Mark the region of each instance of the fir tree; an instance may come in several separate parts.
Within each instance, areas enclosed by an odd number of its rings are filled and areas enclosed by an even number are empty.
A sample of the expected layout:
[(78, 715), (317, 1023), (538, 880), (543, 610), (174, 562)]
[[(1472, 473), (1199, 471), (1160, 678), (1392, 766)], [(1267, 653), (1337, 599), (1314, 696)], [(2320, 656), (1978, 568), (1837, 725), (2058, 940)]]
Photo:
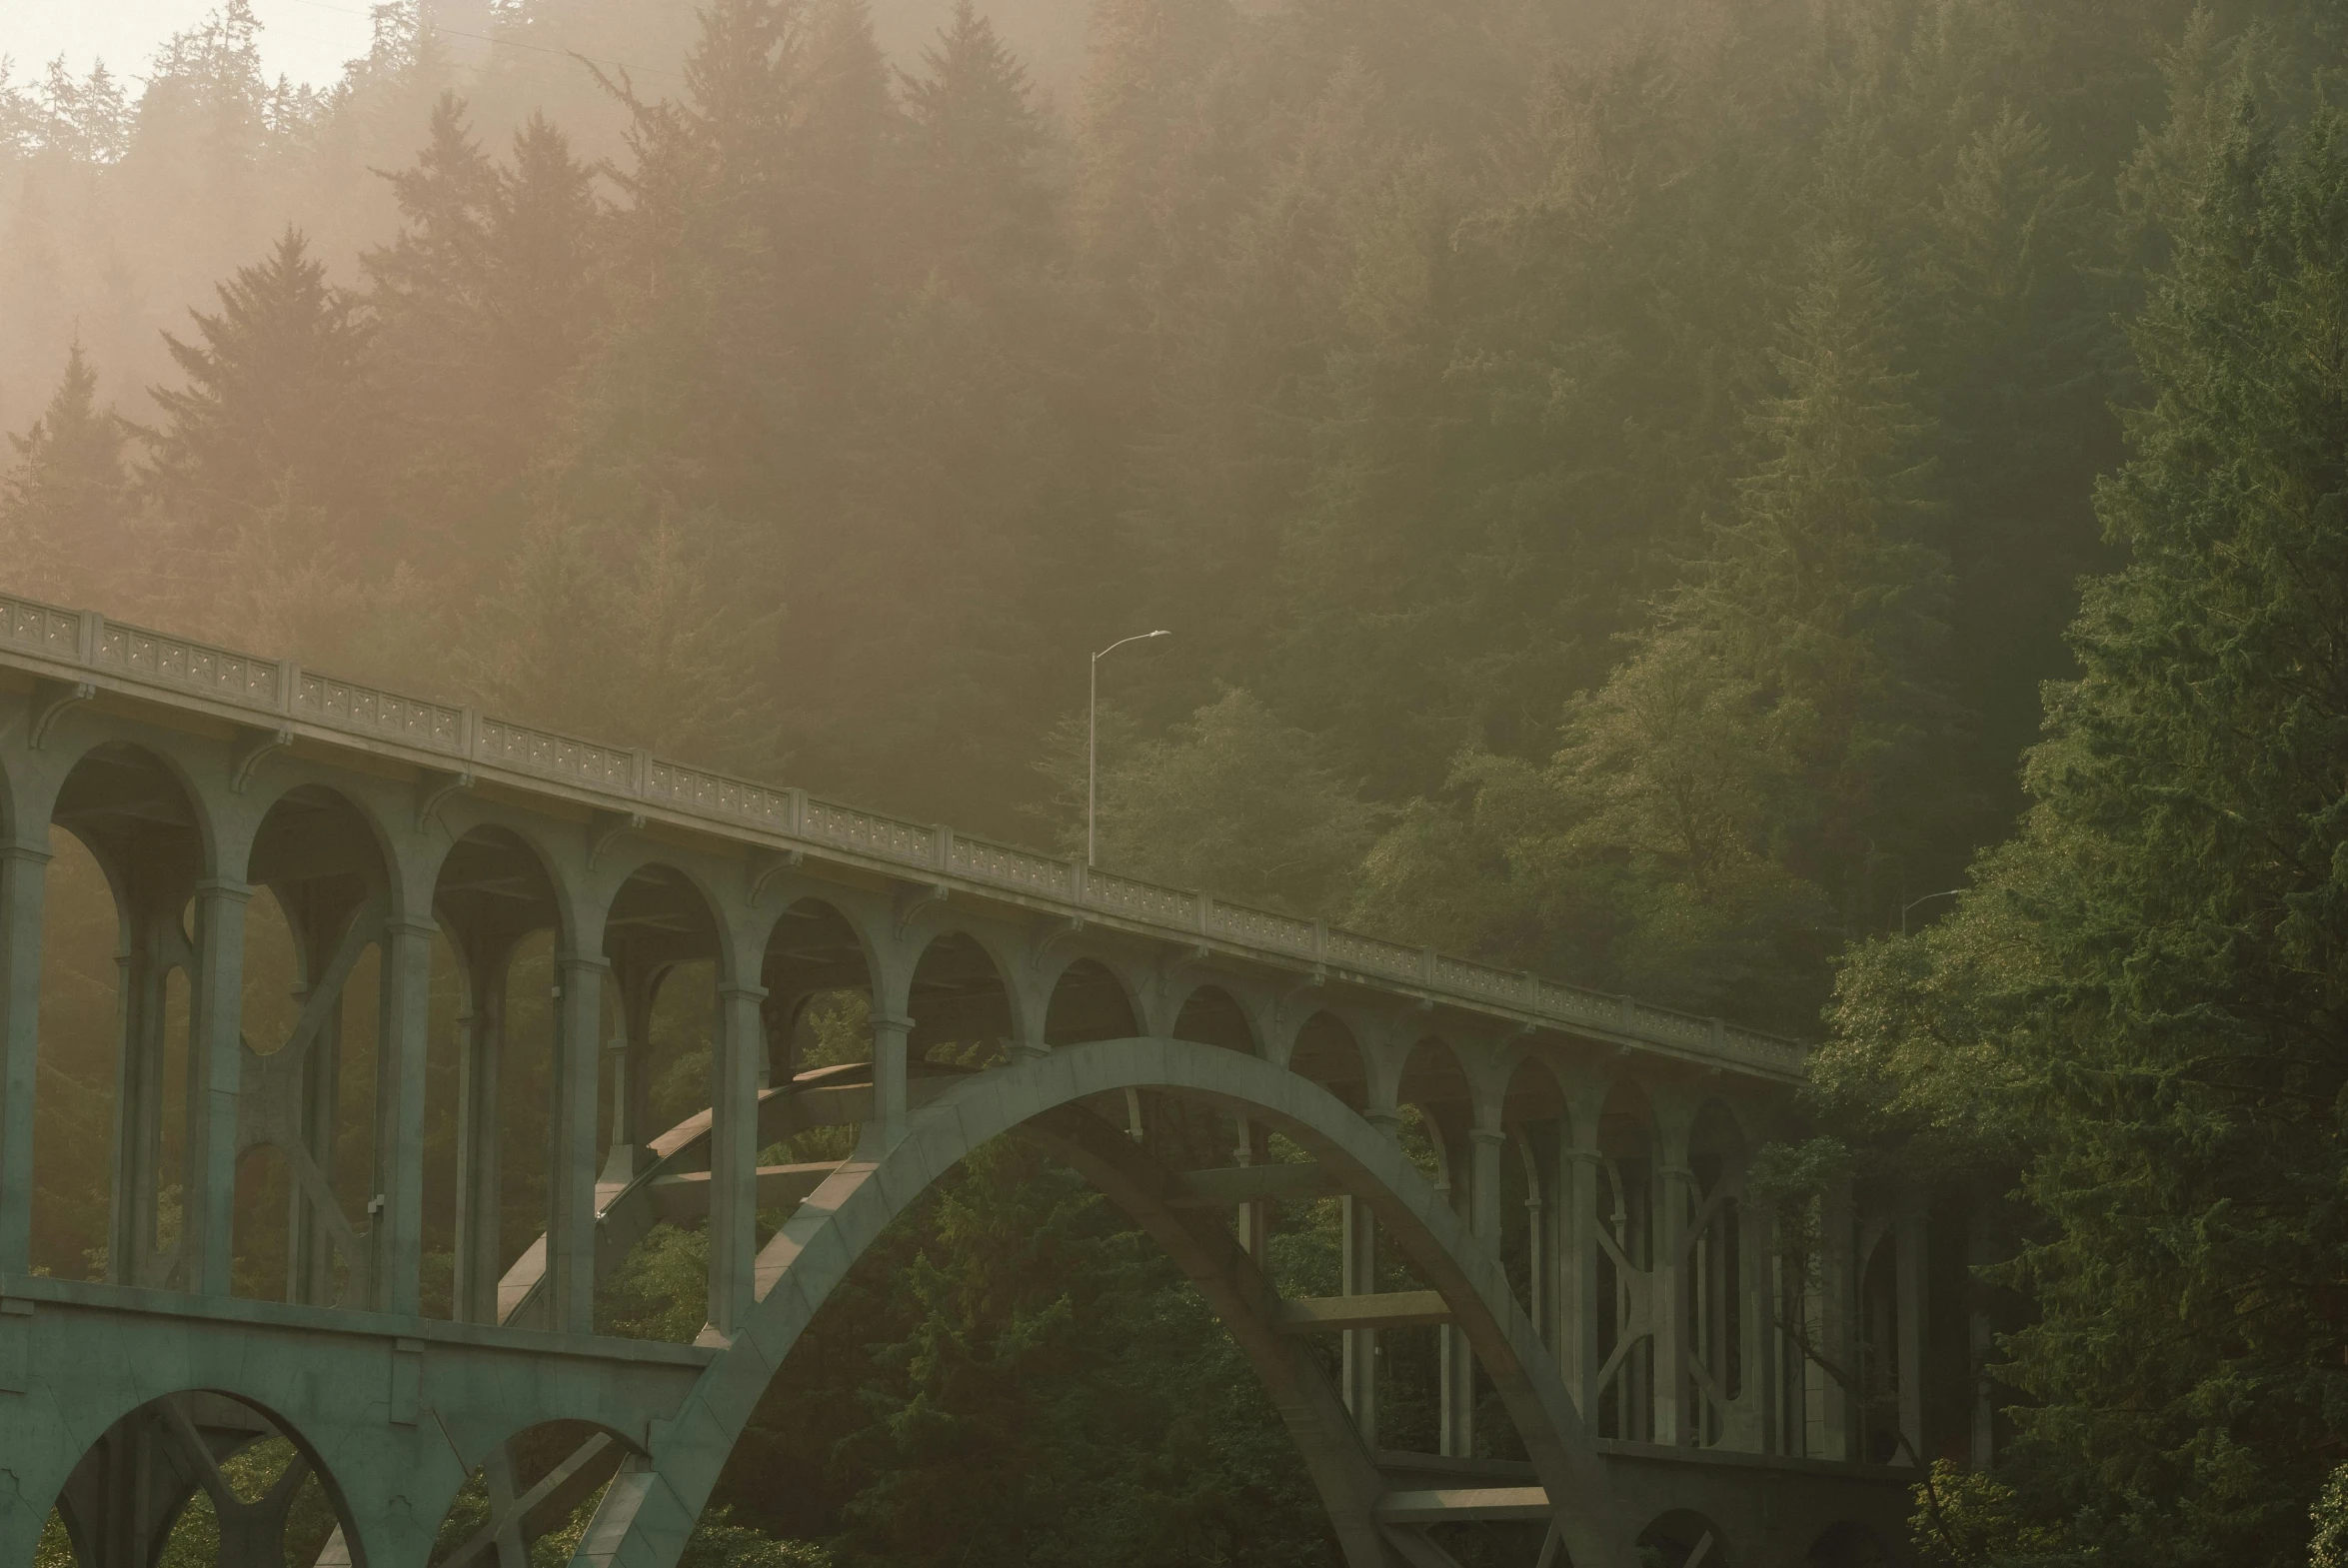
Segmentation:
[(98, 404), (97, 377), (77, 343), (70, 353), (64, 376), (41, 417), (23, 435), (10, 437), (18, 461), (0, 482), (0, 553), (9, 563), (9, 585), (17, 592), (69, 603), (97, 596), (96, 571), (121, 551), (120, 531), (127, 513), (126, 429), (113, 411)]

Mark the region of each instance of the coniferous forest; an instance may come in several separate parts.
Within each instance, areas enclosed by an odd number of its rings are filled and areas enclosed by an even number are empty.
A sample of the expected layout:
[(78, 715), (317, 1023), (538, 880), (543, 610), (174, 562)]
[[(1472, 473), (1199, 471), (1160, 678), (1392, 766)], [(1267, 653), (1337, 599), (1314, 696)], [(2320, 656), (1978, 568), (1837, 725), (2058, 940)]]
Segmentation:
[[(1783, 1184), (1919, 1169), (2002, 1191), (2012, 1244), (1977, 1284), (1999, 1300), (2000, 1459), (1984, 1474), (1943, 1459), (1911, 1549), (1947, 1568), (2348, 1564), (2348, 11), (2323, 0), (1105, 0), (903, 15), (836, 0), (500, 0), (492, 43), (439, 33), (416, 0), (377, 5), (374, 47), (323, 92), (266, 81), (245, 0), (227, 0), (139, 72), (10, 64), (0, 111), (0, 588), (1060, 851), (1082, 851), (1087, 655), (1133, 632), (1172, 630), (1103, 664), (1101, 862), (1818, 1041), (1805, 1140), (1768, 1151)], [(873, 1251), (773, 1387), (689, 1559), (698, 1566), (1335, 1563), (1311, 1487), (1242, 1358), (1175, 1271), (1071, 1173), (1013, 1143), (971, 1162)], [(107, 972), (54, 957), (41, 1071), (94, 1108), (43, 1124), (36, 1256), (79, 1275), (104, 1237)], [(699, 1324), (699, 1237), (662, 1230), (605, 1303), (618, 1331), (689, 1338)], [(61, 848), (51, 922), (112, 931), (102, 884)], [(1290, 1212), (1272, 1256), (1301, 1279), (1334, 1271), (1329, 1216)], [(684, 1095), (709, 1020), (682, 1007), (659, 1020)], [(850, 1054), (861, 1019), (842, 1009), (817, 1031)]]

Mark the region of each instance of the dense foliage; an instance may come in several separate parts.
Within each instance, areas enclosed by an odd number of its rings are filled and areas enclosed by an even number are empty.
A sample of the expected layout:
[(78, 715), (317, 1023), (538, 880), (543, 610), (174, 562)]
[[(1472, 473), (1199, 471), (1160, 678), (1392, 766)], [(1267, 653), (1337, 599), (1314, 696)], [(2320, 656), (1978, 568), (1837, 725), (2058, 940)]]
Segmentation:
[[(2000, 1276), (2025, 1306), (2004, 1346), (2021, 1435), (1991, 1477), (1951, 1478), (1928, 1547), (1970, 1562), (2280, 1563), (2339, 1548), (2347, 1419), (2339, 1130), (2348, 613), (2348, 138), (2336, 116), (2348, 22), (2315, 0), (1095, 0), (1084, 56), (1021, 57), (970, 3), (917, 43), (852, 0), (517, 0), (470, 55), (395, 3), (339, 87), (314, 93), (261, 79), (250, 12), (234, 0), (170, 47), (135, 96), (109, 74), (0, 77), (0, 276), (13, 460), (0, 480), (0, 586), (297, 656), (310, 664), (1065, 849), (1081, 842), (1086, 654), (1164, 626), (1102, 665), (1105, 862), (1804, 1033), (1831, 1001), (1819, 1110), (1869, 1159), (2012, 1187), (2023, 1248)], [(1163, 1261), (1031, 1149), (976, 1159), (888, 1237), (772, 1392), (707, 1532), (709, 1562), (1305, 1562), (1326, 1548), (1300, 1472), (1226, 1342)], [(663, 1232), (609, 1303), (630, 1332), (690, 1333), (697, 1236)], [(98, 1243), (86, 1171), (48, 1163), (36, 1246), (70, 1260)], [(53, 969), (66, 1016), (103, 1031), (105, 975)], [(44, 1084), (102, 1097), (100, 1057), (44, 1052)], [(1328, 1216), (1296, 1214), (1294, 1267), (1308, 1267)], [(682, 1062), (707, 1022), (681, 1012), (660, 1025)], [(58, 919), (101, 922), (101, 898), (64, 891)]]

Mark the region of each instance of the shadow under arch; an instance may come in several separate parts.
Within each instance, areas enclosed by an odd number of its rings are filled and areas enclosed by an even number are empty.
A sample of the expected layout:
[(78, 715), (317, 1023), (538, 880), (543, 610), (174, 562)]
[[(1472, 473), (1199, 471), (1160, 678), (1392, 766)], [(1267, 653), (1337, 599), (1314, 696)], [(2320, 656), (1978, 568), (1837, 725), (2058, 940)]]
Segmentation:
[[(357, 1075), (357, 1104), (346, 1103), (346, 1003), (368, 951), (379, 951), (394, 892), (381, 833), (369, 812), (339, 790), (299, 784), (273, 798), (253, 833), (243, 879), (257, 890), (246, 912), (241, 1083), (253, 1111), (238, 1118), (240, 1182), (234, 1232), (238, 1265), (280, 1276), (283, 1300), (319, 1304), (364, 1304), (372, 1255), (347, 1204), (364, 1201), (354, 1189), (336, 1192), (336, 1172), (347, 1141), (374, 1167), (357, 1184), (370, 1194), (388, 1185), (376, 1146), (373, 1074)], [(269, 978), (280, 982), (283, 1004), (274, 1006), (258, 987)]]
[(817, 1187), (762, 1251), (757, 1262), (757, 1305), (652, 1452), (626, 1463), (590, 1527), (620, 1560), (670, 1561), (682, 1547), (753, 1406), (810, 1321), (869, 1244), (936, 1179), (988, 1140), (1018, 1129), (1047, 1140), (1171, 1251), (1245, 1349), (1304, 1454), (1351, 1565), (1386, 1563), (1386, 1537), (1373, 1512), (1381, 1489), (1375, 1467), (1306, 1346), (1275, 1328), (1277, 1300), (1219, 1221), (1169, 1206), (1166, 1168), (1083, 1102), (1127, 1087), (1168, 1094), (1264, 1121), (1321, 1163), (1339, 1186), (1369, 1204), (1399, 1249), (1442, 1298), (1489, 1374), (1553, 1506), (1556, 1525), (1577, 1568), (1630, 1568), (1629, 1540), (1594, 1450), (1532, 1325), (1512, 1297), (1497, 1259), (1474, 1239), (1394, 1142), (1313, 1082), (1232, 1051), (1170, 1038), (1142, 1037), (1090, 1043), (952, 1082), (911, 1117), (904, 1139), (877, 1159), (848, 1161)]
[[(454, 1151), (452, 1317), (461, 1321), (496, 1322), (511, 1303), (501, 1303), (501, 1279), (526, 1248), (508, 1245), (506, 1216), (509, 1182), (516, 1183), (519, 1203), (543, 1221), (547, 1208), (548, 1163), (541, 1157), (551, 1123), (555, 1039), (553, 958), (568, 938), (563, 898), (548, 859), (537, 844), (501, 824), (479, 824), (458, 835), (443, 855), (434, 881), (433, 912), (453, 956), (460, 997), (457, 1048), (458, 1121)], [(517, 960), (531, 944), (531, 985), (517, 985)], [(511, 1150), (522, 1170), (510, 1177), (505, 1165)], [(546, 1092), (532, 1093), (534, 1075), (545, 1078)], [(534, 940), (546, 937), (542, 954)]]
[[(189, 1260), (161, 1235), (160, 1222), (166, 1191), (177, 1182), (184, 1202), (197, 1173), (188, 1158), (187, 994), (202, 934), (188, 920), (200, 884), (213, 874), (214, 832), (197, 793), (169, 759), (126, 743), (103, 743), (82, 752), (65, 775), (51, 803), (50, 821), (81, 843), (104, 876), (117, 916), (116, 1005), (107, 1024), (110, 1060), (100, 1076), (111, 1084), (106, 1166), (107, 1214), (104, 1234), (107, 1279), (120, 1284), (164, 1285), (184, 1276)], [(36, 1128), (48, 1120), (36, 1091)]]
[(199, 1388), (152, 1399), (121, 1416), (90, 1446), (70, 1473), (55, 1505), (81, 1563), (152, 1563), (191, 1523), (189, 1509), (208, 1506), (220, 1563), (314, 1561), (321, 1548), (350, 1527), (350, 1514), (330, 1471), (299, 1431), (262, 1405), (242, 1397)]
[(1106, 1038), (1131, 1037), (1140, 1031), (1139, 1012), (1125, 982), (1111, 968), (1096, 959), (1078, 958), (1063, 969), (1053, 985), (1046, 1007), (1043, 1039), (1048, 1046), (1055, 1047)]
[(990, 1065), (1006, 1060), (1019, 1029), (1013, 993), (1004, 958), (977, 933), (948, 926), (924, 944), (912, 970), (907, 997), (911, 1026), (907, 1039), (908, 1055), (915, 1059), (964, 1066)]

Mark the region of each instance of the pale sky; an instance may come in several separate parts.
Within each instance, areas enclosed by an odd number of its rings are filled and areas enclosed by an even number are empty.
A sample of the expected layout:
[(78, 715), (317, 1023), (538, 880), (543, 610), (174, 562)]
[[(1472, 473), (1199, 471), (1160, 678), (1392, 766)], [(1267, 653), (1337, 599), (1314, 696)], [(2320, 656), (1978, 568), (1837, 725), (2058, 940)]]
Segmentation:
[[(48, 61), (63, 53), (77, 76), (101, 57), (118, 77), (143, 77), (158, 50), (172, 34), (201, 22), (218, 0), (0, 0), (0, 54), (12, 59), (11, 79), (20, 83), (43, 72)], [(368, 0), (252, 0), (253, 11), (263, 25), (260, 41), (266, 75), (324, 86), (339, 78), (344, 62), (365, 53), (370, 36)]]

